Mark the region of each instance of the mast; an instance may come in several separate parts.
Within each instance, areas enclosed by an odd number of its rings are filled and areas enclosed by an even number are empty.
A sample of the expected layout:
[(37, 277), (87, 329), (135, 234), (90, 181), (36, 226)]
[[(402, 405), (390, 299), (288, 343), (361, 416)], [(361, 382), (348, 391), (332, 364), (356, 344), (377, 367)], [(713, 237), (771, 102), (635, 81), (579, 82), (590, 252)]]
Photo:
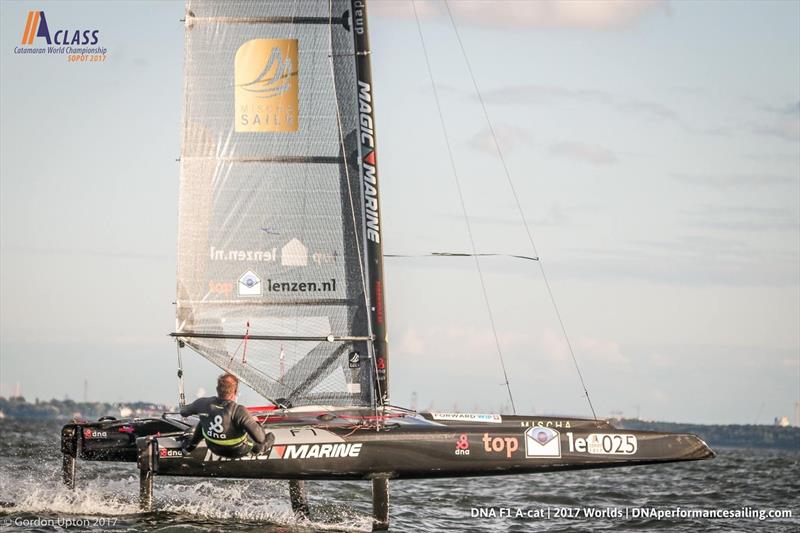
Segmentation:
[(364, 221), (366, 232), (366, 259), (368, 275), (370, 310), (374, 339), (374, 345), (376, 392), (378, 396), (378, 403), (385, 404), (388, 400), (388, 350), (383, 265), (383, 247), (380, 216), (380, 208), (375, 129), (375, 118), (367, 19), (366, 0), (352, 0), (352, 4), (359, 108), (359, 141), (360, 150), (359, 165), (363, 185)]

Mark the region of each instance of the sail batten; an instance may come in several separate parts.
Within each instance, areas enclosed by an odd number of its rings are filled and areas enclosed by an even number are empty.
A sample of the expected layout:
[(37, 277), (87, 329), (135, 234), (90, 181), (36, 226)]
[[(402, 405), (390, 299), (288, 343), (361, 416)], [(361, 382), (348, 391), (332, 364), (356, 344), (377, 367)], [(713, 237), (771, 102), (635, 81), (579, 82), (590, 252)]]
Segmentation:
[(351, 28), (350, 1), (277, 0), (266, 2), (191, 0), (187, 3), (184, 129), (181, 159), (177, 317), (178, 328), (172, 335), (215, 364), (237, 376), (267, 398), (285, 398), (296, 406), (325, 399), (330, 405), (353, 406), (375, 405), (375, 374), (371, 360), (373, 338), (365, 260), (365, 221), (359, 154), (359, 111), (355, 40)]

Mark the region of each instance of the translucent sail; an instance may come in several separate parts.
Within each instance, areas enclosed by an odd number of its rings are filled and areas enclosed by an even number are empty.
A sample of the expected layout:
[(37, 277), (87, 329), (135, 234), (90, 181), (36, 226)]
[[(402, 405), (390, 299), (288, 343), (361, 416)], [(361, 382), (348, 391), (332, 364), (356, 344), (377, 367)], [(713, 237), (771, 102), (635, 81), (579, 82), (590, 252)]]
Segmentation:
[(365, 282), (363, 206), (358, 161), (358, 103), (354, 45), (348, 1), (320, 1), (218, 2), (193, 0), (188, 3), (186, 21), (184, 130), (181, 162), (176, 336), (190, 347), (225, 370), (229, 370), (269, 399), (288, 398), (293, 404), (368, 405), (376, 403), (367, 341), (371, 336)]

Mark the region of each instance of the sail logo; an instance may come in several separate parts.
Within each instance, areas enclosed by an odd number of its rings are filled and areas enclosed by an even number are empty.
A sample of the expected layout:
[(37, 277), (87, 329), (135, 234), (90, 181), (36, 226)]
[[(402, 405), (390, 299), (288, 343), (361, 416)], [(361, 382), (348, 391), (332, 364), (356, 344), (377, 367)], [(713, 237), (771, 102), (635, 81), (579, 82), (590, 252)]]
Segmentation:
[(332, 444), (312, 444), (273, 446), (269, 459), (300, 459), (323, 458), (354, 458), (359, 457), (363, 443), (334, 443)]
[(371, 91), (371, 85), (359, 79), (358, 84), (360, 137), (363, 157), (360, 162), (361, 166), (364, 186), (364, 193), (363, 200), (366, 220), (367, 238), (374, 243), (380, 243), (380, 223), (377, 184), (377, 170), (375, 148), (373, 113)]
[(240, 46), (236, 53), (234, 63), (234, 82), (235, 132), (292, 132), (298, 130), (298, 104), (299, 96), (298, 39), (253, 39)]
[(281, 248), (281, 264), (284, 266), (290, 266), (294, 267), (307, 266), (308, 262), (308, 251), (306, 246), (302, 242), (295, 238), (294, 238)]
[(251, 271), (246, 271), (239, 279), (237, 284), (238, 294), (240, 296), (260, 296), (262, 293), (262, 288), (261, 279), (256, 274)]
[(560, 433), (552, 428), (537, 426), (527, 430), (525, 433), (525, 450), (527, 458), (561, 458)]
[(209, 256), (212, 261), (271, 262), (275, 262), (277, 255), (277, 248), (274, 247), (269, 250), (259, 250), (217, 249), (211, 245)]
[(209, 293), (213, 294), (229, 296), (233, 293), (234, 288), (234, 284), (229, 282), (218, 282), (211, 280), (213, 281), (209, 281)]
[(336, 292), (336, 279), (332, 277), (329, 281), (321, 282), (296, 282), (298, 281), (288, 282), (274, 281), (270, 279), (266, 279), (266, 287), (269, 292)]

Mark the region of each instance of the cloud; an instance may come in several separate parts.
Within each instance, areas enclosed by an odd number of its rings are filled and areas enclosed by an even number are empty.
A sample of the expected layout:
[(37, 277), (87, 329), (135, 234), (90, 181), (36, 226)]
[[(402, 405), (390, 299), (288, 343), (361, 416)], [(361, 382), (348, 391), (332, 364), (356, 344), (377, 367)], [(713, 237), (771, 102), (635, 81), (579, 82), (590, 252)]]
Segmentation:
[(559, 277), (587, 279), (640, 280), (658, 284), (713, 287), (728, 286), (773, 287), (796, 287), (798, 282), (797, 247), (788, 238), (783, 245), (763, 243), (759, 234), (744, 235), (742, 231), (725, 233), (723, 237), (714, 237), (707, 231), (699, 235), (683, 235), (671, 240), (629, 240), (623, 248), (579, 248), (571, 250), (574, 257), (551, 264), (551, 271), (559, 273)]
[(595, 165), (605, 165), (614, 164), (618, 162), (616, 155), (610, 150), (599, 145), (589, 144), (578, 142), (573, 142), (564, 141), (553, 143), (550, 147), (549, 154)]
[(800, 182), (797, 177), (785, 175), (761, 174), (697, 174), (673, 173), (672, 178), (678, 181), (689, 184), (719, 189), (762, 187), (780, 187), (797, 186)]
[(677, 112), (659, 103), (655, 102), (640, 100), (633, 100), (631, 101), (619, 103), (617, 106), (619, 110), (633, 114), (644, 116), (651, 119), (657, 119), (665, 121), (673, 121), (686, 128)]
[(531, 105), (550, 106), (559, 102), (570, 102), (583, 104), (606, 105), (624, 114), (642, 118), (646, 120), (654, 120), (673, 123), (687, 131), (694, 133), (705, 133), (716, 134), (725, 132), (726, 128), (720, 128), (703, 130), (687, 125), (678, 112), (659, 102), (647, 100), (633, 99), (600, 90), (588, 89), (573, 89), (559, 86), (532, 84), (522, 84), (497, 88), (483, 93), (484, 100), (488, 103), (512, 105), (526, 104)]
[(413, 328), (409, 328), (404, 332), (399, 344), (398, 348), (401, 353), (412, 355), (421, 355), (425, 353), (427, 349), (427, 345), (425, 339), (420, 334), (418, 330)]
[(750, 133), (776, 137), (793, 142), (800, 140), (800, 101), (779, 105), (775, 105), (757, 104), (756, 107), (770, 115), (765, 121), (758, 123), (754, 123), (749, 126)]
[[(533, 146), (532, 137), (529, 132), (522, 128), (514, 126), (500, 124), (493, 126), (494, 132), (497, 138), (497, 142), (504, 155), (509, 154), (517, 148), (524, 145)], [(488, 154), (493, 156), (497, 156), (497, 148), (488, 126), (475, 134), (468, 144), (471, 148)]]
[[(563, 205), (558, 202), (552, 202), (544, 212), (540, 209), (532, 210), (523, 208), (526, 220), (532, 228), (547, 227), (556, 227), (563, 228), (576, 224), (576, 219), (583, 218), (587, 215), (593, 217), (603, 210), (599, 204), (581, 204)], [(513, 213), (507, 217), (499, 216), (469, 215), (470, 222), (476, 224), (521, 227), (522, 222), (515, 204), (509, 203), (496, 206), (499, 212)], [(445, 219), (459, 223), (463, 223), (464, 219), (463, 213), (440, 213), (436, 215)]]
[(769, 123), (757, 124), (751, 125), (750, 129), (752, 133), (761, 135), (777, 137), (787, 141), (795, 142), (800, 140), (800, 116), (787, 116), (776, 119)]
[[(575, 0), (540, 0), (528, 2), (501, 0), (491, 2), (476, 0), (449, 1), (449, 6), (457, 25), (465, 25), (494, 28), (571, 28), (595, 30), (612, 30), (633, 27), (652, 14), (670, 14), (669, 4), (664, 0), (595, 0), (591, 1)], [(381, 1), (370, 6), (371, 15), (379, 16), (405, 18), (414, 16), (413, 7), (405, 2)], [(415, 7), (420, 18), (439, 18), (447, 16), (445, 3), (418, 0)]]
[[(432, 347), (444, 344), (452, 349), (437, 355), (444, 360), (456, 359), (460, 360), (472, 357), (485, 357), (496, 352), (494, 336), (489, 328), (469, 328), (454, 326), (452, 327), (426, 327), (422, 328), (410, 327), (405, 330), (396, 349), (403, 354), (416, 355), (425, 355), (431, 353)], [(540, 335), (512, 330), (497, 330), (503, 354), (519, 353), (528, 356), (531, 352), (535, 353), (545, 361), (568, 368), (573, 364), (566, 341), (561, 333), (557, 333), (550, 329), (545, 329)], [(618, 342), (612, 340), (588, 338), (573, 339), (573, 347), (579, 362), (582, 357), (611, 364), (627, 363), (627, 358), (622, 355)]]
[[(619, 343), (613, 340), (589, 338), (581, 338), (573, 341), (573, 345), (576, 357), (580, 364), (580, 360), (590, 360), (612, 365), (628, 364), (628, 360), (621, 352)], [(541, 348), (543, 353), (550, 359), (554, 361), (572, 364), (572, 360), (568, 346), (563, 336), (547, 329), (536, 342)]]
[(618, 342), (611, 340), (589, 338), (579, 339), (576, 347), (578, 354), (585, 358), (608, 364), (627, 364), (628, 360), (621, 352), (620, 346)]
[(604, 91), (587, 89), (573, 89), (561, 86), (534, 84), (522, 84), (503, 87), (483, 92), (484, 100), (489, 103), (508, 104), (534, 104), (547, 105), (557, 101), (577, 101), (599, 103), (611, 103), (616, 99), (609, 93)]
[(703, 205), (699, 207), (682, 211), (690, 218), (690, 227), (737, 231), (765, 231), (770, 230), (800, 232), (800, 216), (796, 210), (791, 208), (747, 206), (723, 206)]

